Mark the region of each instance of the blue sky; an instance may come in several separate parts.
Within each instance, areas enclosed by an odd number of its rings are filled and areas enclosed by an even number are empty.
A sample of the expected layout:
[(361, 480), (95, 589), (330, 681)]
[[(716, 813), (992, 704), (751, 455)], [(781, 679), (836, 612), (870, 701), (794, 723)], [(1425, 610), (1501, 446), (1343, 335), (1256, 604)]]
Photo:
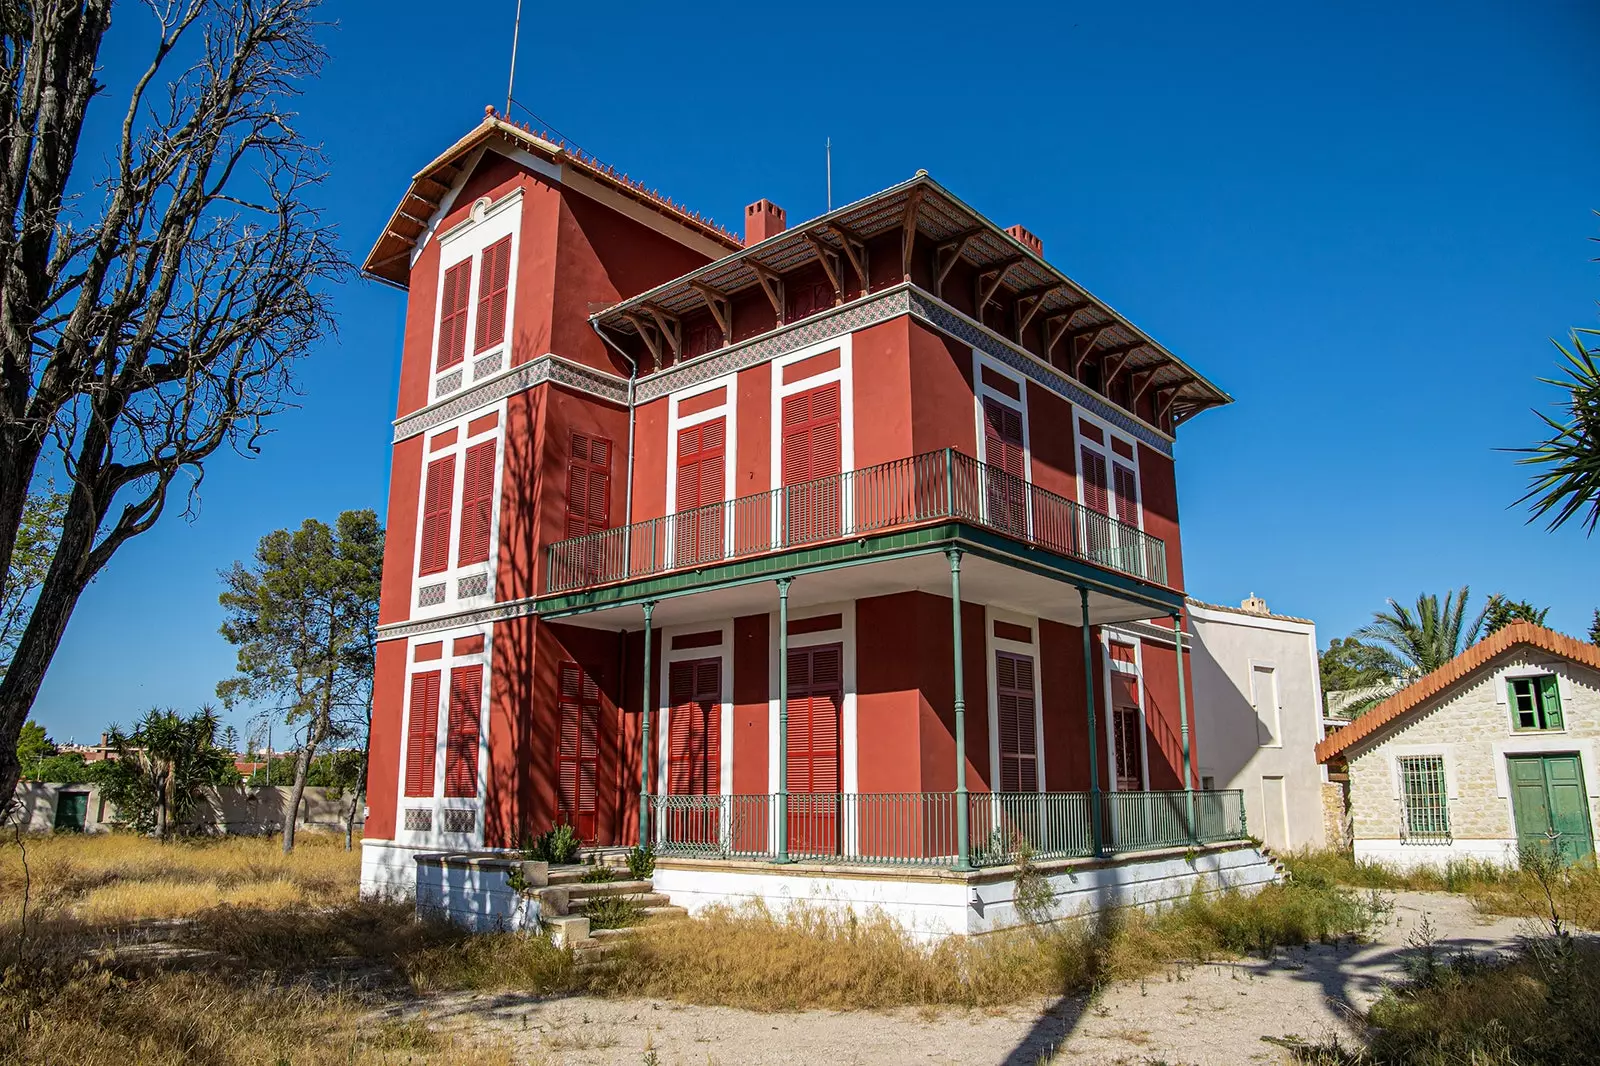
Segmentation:
[[(866, 195), (923, 169), (1002, 225), (1021, 222), (1044, 239), (1046, 256), (1230, 391), (1238, 402), (1183, 426), (1178, 447), (1181, 514), (1190, 593), (1223, 604), (1257, 592), (1277, 611), (1313, 617), (1323, 641), (1357, 627), (1385, 600), (1470, 583), (1476, 599), (1497, 589), (1550, 606), (1553, 626), (1582, 634), (1600, 600), (1596, 543), (1574, 528), (1550, 535), (1512, 507), (1526, 478), (1498, 448), (1529, 444), (1540, 428), (1529, 409), (1557, 398), (1535, 379), (1555, 369), (1550, 337), (1597, 323), (1600, 185), (1600, 10), (1590, 3), (1349, 5), (1318, 13), (1295, 5), (995, 5), (826, 5), (754, 18), (745, 5), (547, 5), (525, 4), (516, 97), (591, 153), (735, 228), (746, 203), (766, 195), (799, 220), (824, 210), (823, 139), (833, 138), (835, 203)], [(175, 514), (122, 550), (82, 600), (34, 712), (58, 740), (87, 738), (151, 705), (198, 706), (232, 668), (232, 650), (218, 635), (217, 570), (249, 554), (263, 532), (356, 507), (384, 507), (404, 295), (371, 282), (352, 282), (339, 293), (340, 335), (305, 366), (301, 407), (280, 419), (260, 458), (212, 463), (192, 522)], [(302, 127), (325, 144), (333, 169), (320, 201), (359, 261), (415, 171), (504, 99), (514, 0), (485, 0), (441, 30), (437, 3), (330, 4), (329, 66), (302, 103)], [(143, 16), (132, 4), (120, 12), (103, 57), (113, 95), (93, 114), (83, 159), (101, 159), (116, 97), (149, 43)]]

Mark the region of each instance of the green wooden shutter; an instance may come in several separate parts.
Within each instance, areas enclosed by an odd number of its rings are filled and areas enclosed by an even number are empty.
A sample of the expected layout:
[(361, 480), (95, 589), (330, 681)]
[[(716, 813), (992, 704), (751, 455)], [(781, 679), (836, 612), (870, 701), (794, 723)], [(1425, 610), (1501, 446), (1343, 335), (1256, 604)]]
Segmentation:
[(1543, 711), (1543, 729), (1558, 730), (1563, 729), (1563, 723), (1557, 679), (1553, 674), (1537, 678), (1540, 700)]

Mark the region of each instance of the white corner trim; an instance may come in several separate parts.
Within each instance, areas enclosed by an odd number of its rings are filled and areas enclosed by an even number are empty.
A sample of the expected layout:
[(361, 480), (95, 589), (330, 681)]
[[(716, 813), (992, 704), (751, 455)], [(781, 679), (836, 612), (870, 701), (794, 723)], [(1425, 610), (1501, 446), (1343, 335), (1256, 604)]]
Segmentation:
[[(676, 391), (669, 396), (667, 436), (668, 458), (666, 468), (665, 503), (664, 513), (669, 516), (677, 513), (676, 485), (678, 478), (678, 438), (681, 430), (724, 418), (724, 475), (723, 502), (735, 499), (739, 465), (737, 411), (737, 374), (729, 374)], [(719, 390), (724, 390), (724, 403), (684, 417), (678, 413), (682, 401)], [(733, 544), (733, 515), (731, 507), (724, 517), (724, 545)], [(670, 558), (676, 542), (669, 542), (667, 549)]]
[[(782, 402), (785, 397), (838, 381), (840, 389), (841, 470), (854, 471), (853, 334), (847, 332), (774, 358), (771, 362), (770, 440), (770, 488), (775, 490), (783, 486), (782, 455)], [(787, 383), (782, 380), (784, 367), (836, 349), (839, 351), (839, 367)], [(845, 494), (843, 519), (846, 528), (850, 528), (853, 501), (850, 494)]]
[[(1036, 617), (1012, 613), (1001, 608), (985, 605), (984, 613), (986, 686), (989, 747), (989, 779), (991, 791), (1000, 792), (1000, 760), (998, 714), (997, 651), (1030, 657), (1033, 664), (1033, 699), (1035, 722), (1035, 749), (1036, 789), (1041, 792), (1047, 791), (1047, 747), (1044, 732), (1042, 689), (1042, 659), (1040, 653), (1040, 624)], [(1029, 627), (1032, 639), (1028, 644), (996, 636), (993, 629), (996, 620)]]

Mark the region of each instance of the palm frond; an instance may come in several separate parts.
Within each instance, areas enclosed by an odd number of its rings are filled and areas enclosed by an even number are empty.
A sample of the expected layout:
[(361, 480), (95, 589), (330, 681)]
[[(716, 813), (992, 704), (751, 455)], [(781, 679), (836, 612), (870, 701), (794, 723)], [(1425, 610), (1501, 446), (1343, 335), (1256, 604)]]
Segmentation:
[(1566, 391), (1569, 396), (1557, 405), (1566, 413), (1563, 420), (1535, 410), (1553, 435), (1531, 448), (1512, 449), (1527, 454), (1516, 462), (1533, 467), (1528, 491), (1515, 502), (1531, 504), (1530, 522), (1553, 514), (1546, 526), (1552, 531), (1587, 509), (1580, 522), (1590, 536), (1600, 524), (1600, 363), (1596, 363), (1600, 348), (1584, 346), (1583, 335), (1600, 335), (1600, 330), (1584, 328), (1571, 331), (1571, 349), (1552, 339), (1564, 358), (1563, 376), (1538, 379), (1543, 383)]

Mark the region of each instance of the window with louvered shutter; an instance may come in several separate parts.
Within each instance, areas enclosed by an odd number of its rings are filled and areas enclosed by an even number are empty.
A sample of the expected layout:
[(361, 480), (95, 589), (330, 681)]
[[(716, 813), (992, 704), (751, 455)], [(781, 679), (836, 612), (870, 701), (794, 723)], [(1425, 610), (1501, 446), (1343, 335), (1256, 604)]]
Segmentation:
[(450, 696), (447, 726), (445, 777), (445, 797), (476, 797), (478, 786), (478, 757), (483, 684), (483, 666), (479, 664), (451, 669)]
[(437, 670), (412, 675), (407, 738), (405, 777), (405, 797), (431, 797), (434, 793), (436, 754), (440, 692), (440, 674)]
[(505, 339), (511, 252), (511, 237), (507, 236), (484, 250), (480, 260), (479, 293), (477, 312), (475, 353), (481, 353), (501, 343)]
[(1109, 508), (1106, 461), (1104, 455), (1096, 450), (1085, 447), (1082, 451), (1082, 473), (1085, 498), (1083, 502), (1092, 509), (1103, 514), (1109, 514)]
[(842, 469), (840, 385), (835, 382), (783, 398), (781, 420), (781, 479), (787, 495), (787, 543), (805, 543), (837, 536), (841, 530), (839, 475)]
[(1131, 526), (1138, 526), (1138, 496), (1136, 472), (1132, 467), (1121, 463), (1113, 463), (1114, 486), (1116, 506), (1116, 517), (1122, 522)]
[(1140, 791), (1143, 787), (1143, 740), (1139, 708), (1139, 681), (1127, 674), (1113, 673), (1111, 679), (1112, 724), (1115, 753), (1115, 767), (1118, 791)]
[(1007, 532), (1020, 533), (1026, 530), (1026, 465), (1021, 411), (986, 397), (983, 403), (985, 431), (986, 496), (989, 523)]
[(457, 566), (486, 562), (489, 558), (493, 512), (493, 503), (497, 441), (489, 440), (467, 448), (465, 459)]
[(789, 787), (791, 792), (837, 793), (840, 786), (840, 720), (842, 708), (842, 647), (837, 644), (790, 651), (789, 657)]
[(419, 574), (426, 575), (444, 572), (449, 566), (449, 558), (455, 473), (455, 457), (451, 454), (428, 465), (425, 481), (422, 528), (420, 537)]
[(557, 776), (560, 813), (575, 829), (581, 839), (593, 841), (596, 827), (598, 774), (598, 748), (600, 705), (598, 685), (592, 675), (574, 662), (562, 662), (559, 670), (558, 713), (560, 724)]
[(722, 504), (726, 491), (726, 456), (725, 419), (718, 418), (679, 430), (678, 441), (675, 508), (675, 565), (689, 565), (722, 559), (724, 519)]
[(471, 263), (469, 259), (446, 269), (442, 285), (436, 369), (442, 371), (463, 362), (465, 355), (466, 327), (470, 291)]
[(1032, 657), (1004, 652), (996, 652), (996, 686), (1000, 765), (999, 792), (1032, 792), (1038, 789), (1037, 760), (1038, 751), (1034, 696), (1034, 665)]
[(721, 704), (720, 659), (672, 662), (669, 668), (669, 734), (668, 793), (676, 795), (716, 794), (720, 789), (720, 732)]
[(568, 471), (566, 510), (566, 536), (574, 537), (609, 529), (611, 443), (607, 440), (575, 433), (571, 437)]

